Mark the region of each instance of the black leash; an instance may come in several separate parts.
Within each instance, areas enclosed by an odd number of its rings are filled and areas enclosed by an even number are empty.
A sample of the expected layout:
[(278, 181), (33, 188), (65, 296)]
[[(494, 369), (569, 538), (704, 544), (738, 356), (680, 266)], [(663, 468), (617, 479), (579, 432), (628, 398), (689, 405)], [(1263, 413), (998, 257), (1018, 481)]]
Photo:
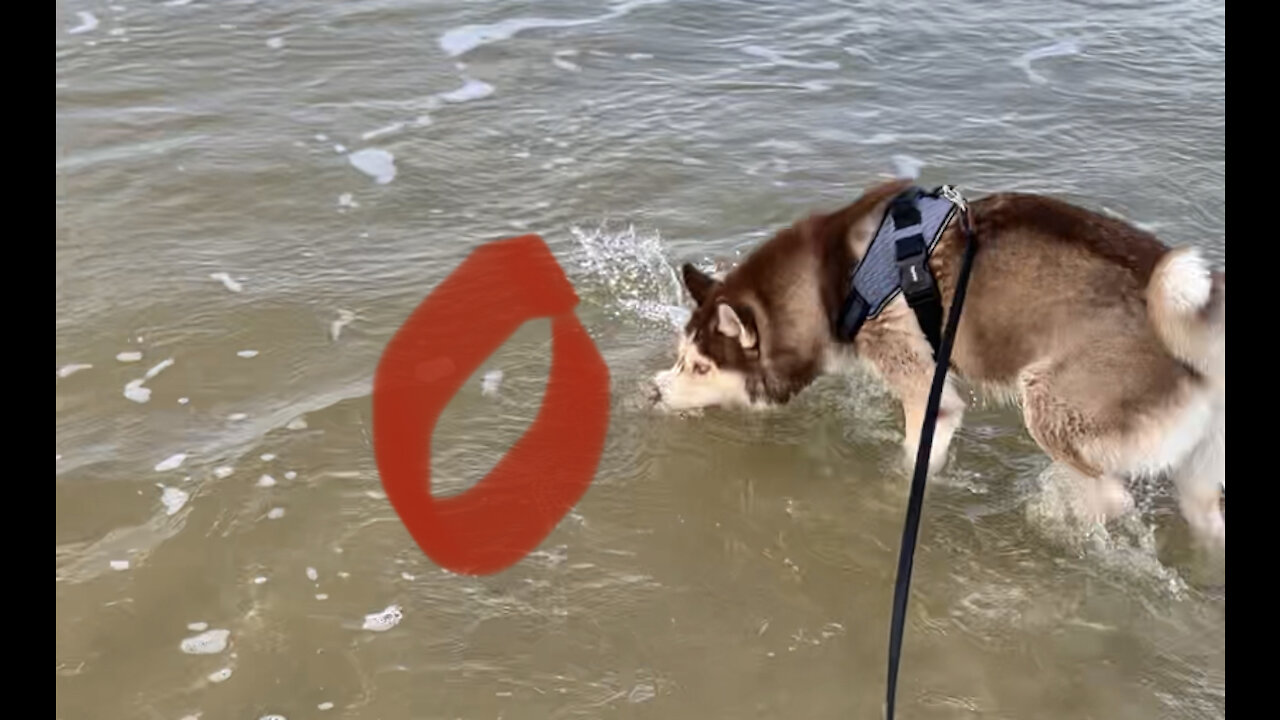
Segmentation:
[(957, 195), (955, 201), (958, 206), (961, 225), (966, 244), (952, 305), (949, 311), (946, 328), (936, 355), (936, 366), (922, 427), (909, 498), (900, 551), (891, 620), (885, 715), (885, 720), (893, 720), (897, 682), (915, 548), (917, 541), (932, 444), (956, 329), (959, 321), (977, 245), (967, 203)]

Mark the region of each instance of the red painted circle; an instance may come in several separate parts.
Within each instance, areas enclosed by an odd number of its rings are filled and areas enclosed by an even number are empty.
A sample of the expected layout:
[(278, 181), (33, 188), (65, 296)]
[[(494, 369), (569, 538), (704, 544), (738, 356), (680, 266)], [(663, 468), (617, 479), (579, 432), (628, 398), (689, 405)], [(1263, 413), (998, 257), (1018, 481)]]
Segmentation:
[[(436, 563), (456, 573), (491, 574), (511, 566), (533, 551), (584, 494), (595, 473), (603, 448), (609, 413), (609, 374), (600, 352), (572, 312), (579, 299), (541, 237), (528, 235), (490, 243), (478, 248), (417, 307), (386, 347), (375, 374), (373, 396), (374, 452), (387, 496), (419, 547)], [(431, 433), (440, 414), (469, 376), (525, 322), (539, 317), (552, 318), (552, 360), (543, 403), (531, 427), (489, 473), (472, 488), (456, 496), (435, 499), (430, 492)]]

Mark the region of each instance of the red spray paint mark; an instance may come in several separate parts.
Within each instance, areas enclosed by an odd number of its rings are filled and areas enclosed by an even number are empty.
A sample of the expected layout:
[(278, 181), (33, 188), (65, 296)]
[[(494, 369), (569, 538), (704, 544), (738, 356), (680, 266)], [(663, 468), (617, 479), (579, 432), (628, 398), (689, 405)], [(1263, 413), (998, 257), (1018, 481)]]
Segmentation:
[[(492, 574), (512, 566), (537, 547), (585, 492), (594, 476), (603, 449), (609, 414), (609, 374), (598, 349), (573, 313), (578, 297), (543, 240), (535, 234), (489, 243), (477, 249), (416, 308), (386, 347), (375, 374), (373, 396), (373, 432), (376, 459), (387, 496), (419, 547), (435, 562), (450, 571), (471, 574)], [(438, 417), (469, 376), (526, 321), (545, 317), (552, 318), (552, 360), (543, 403), (532, 425), (488, 475), (463, 494), (443, 498), (432, 497), (430, 476), (431, 434)]]

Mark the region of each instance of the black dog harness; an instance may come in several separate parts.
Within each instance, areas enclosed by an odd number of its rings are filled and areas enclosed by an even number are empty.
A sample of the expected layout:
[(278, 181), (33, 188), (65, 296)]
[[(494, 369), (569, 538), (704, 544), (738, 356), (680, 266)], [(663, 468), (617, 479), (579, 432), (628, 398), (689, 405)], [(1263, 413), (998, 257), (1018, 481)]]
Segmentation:
[(891, 202), (865, 255), (851, 272), (848, 292), (835, 322), (835, 333), (840, 340), (851, 343), (866, 320), (876, 317), (899, 292), (905, 296), (936, 356), (940, 346), (943, 317), (941, 296), (934, 277), (928, 266), (929, 257), (957, 210), (964, 207), (962, 197), (950, 186), (944, 185), (930, 191), (912, 187), (898, 195)]

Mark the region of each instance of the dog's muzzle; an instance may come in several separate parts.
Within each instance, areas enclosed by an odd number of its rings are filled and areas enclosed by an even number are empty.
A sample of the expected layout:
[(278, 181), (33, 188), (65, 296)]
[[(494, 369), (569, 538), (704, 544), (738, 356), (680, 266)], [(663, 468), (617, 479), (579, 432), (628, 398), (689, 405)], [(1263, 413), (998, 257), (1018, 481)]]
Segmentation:
[(651, 381), (649, 384), (649, 391), (648, 396), (650, 405), (657, 405), (662, 402), (663, 394), (659, 385), (655, 382)]

